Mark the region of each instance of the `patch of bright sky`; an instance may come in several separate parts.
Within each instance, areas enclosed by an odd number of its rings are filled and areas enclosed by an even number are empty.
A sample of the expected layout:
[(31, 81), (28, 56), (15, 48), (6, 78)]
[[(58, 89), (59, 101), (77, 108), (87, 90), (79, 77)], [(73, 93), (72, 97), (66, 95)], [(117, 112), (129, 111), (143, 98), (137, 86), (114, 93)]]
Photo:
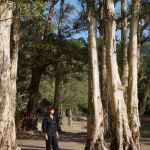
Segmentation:
[[(75, 13), (70, 14), (69, 18), (71, 19), (69, 20), (77, 18), (77, 16), (80, 10), (80, 7), (77, 0), (65, 0), (65, 3), (68, 3), (74, 6), (75, 6), (76, 10), (76, 11), (73, 12)], [(73, 38), (77, 39), (81, 37), (84, 37), (82, 38), (87, 39), (88, 35), (88, 32), (86, 31), (82, 31), (84, 32), (74, 34), (73, 37)], [(58, 9), (60, 8), (60, 1), (56, 4), (55, 8)]]
[[(121, 9), (121, 5), (120, 1), (116, 4), (115, 9), (116, 15), (119, 15)], [(117, 30), (116, 33), (116, 40), (119, 41), (120, 41), (121, 37), (121, 30)]]
[[(78, 0), (65, 0), (65, 3), (70, 3), (70, 4), (75, 6), (76, 7), (76, 11), (72, 14), (69, 15), (70, 19), (75, 19), (75, 17), (77, 17), (79, 10), (80, 12), (80, 7), (77, 1)], [(72, 37), (76, 39), (82, 37), (86, 39), (88, 38), (88, 32), (83, 31), (83, 32), (75, 34), (76, 35), (72, 35), (74, 36)], [(116, 13), (120, 12), (121, 6), (120, 0), (116, 5), (115, 8), (115, 12), (118, 12)], [(121, 38), (121, 31), (119, 30), (116, 31), (116, 36), (117, 40), (120, 40)], [(55, 7), (57, 9), (61, 8), (60, 7), (60, 0)], [(99, 32), (98, 35), (99, 37)]]

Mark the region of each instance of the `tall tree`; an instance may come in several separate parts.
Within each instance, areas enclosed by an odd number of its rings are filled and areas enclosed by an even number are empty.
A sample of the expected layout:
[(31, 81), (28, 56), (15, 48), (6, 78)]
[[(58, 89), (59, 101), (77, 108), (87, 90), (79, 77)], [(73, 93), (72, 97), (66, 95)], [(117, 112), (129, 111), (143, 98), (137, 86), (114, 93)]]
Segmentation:
[(88, 39), (89, 43), (88, 47), (89, 53), (89, 88), (88, 107), (87, 126), (87, 138), (86, 143), (85, 150), (98, 149), (103, 149), (107, 150), (104, 139), (103, 134), (104, 127), (102, 123), (103, 121), (103, 113), (101, 97), (100, 93), (99, 76), (98, 58), (98, 54), (97, 52), (98, 48), (97, 43), (97, 23), (95, 11), (95, 1), (93, 0), (87, 0), (88, 24)]
[(6, 3), (1, 3), (0, 6), (0, 12), (1, 10), (0, 19), (0, 44), (1, 42), (0, 49), (0, 113), (0, 140), (1, 142), (0, 149), (6, 150), (7, 149), (11, 150), (12, 149), (16, 150), (20, 148), (17, 147), (16, 140), (15, 122), (15, 118), (16, 98), (16, 78), (17, 70), (18, 50), (18, 21), (16, 18), (15, 20), (13, 32), (14, 48), (12, 52), (12, 56), (10, 60), (10, 31), (12, 19), (12, 11), (9, 7), (13, 4), (7, 1), (7, 5)]
[[(38, 52), (36, 54), (35, 52), (34, 63), (35, 63), (33, 67), (32, 68), (32, 75), (30, 84), (29, 99), (27, 106), (27, 114), (32, 118), (36, 117), (37, 112), (38, 108), (39, 93), (39, 89), (41, 77), (44, 71), (51, 63), (51, 62), (50, 58), (48, 60), (46, 55), (50, 56), (48, 55), (51, 54), (51, 48), (47, 48), (44, 46), (40, 48), (37, 46), (36, 48)], [(44, 36), (42, 32), (43, 32), (40, 25), (37, 26), (38, 31), (36, 31), (37, 37), (34, 39), (36, 39), (35, 43), (39, 42), (39, 43), (44, 45), (46, 43), (45, 40), (49, 40), (50, 43), (50, 40), (46, 38), (50, 38), (47, 33), (51, 31), (51, 27), (52, 21), (51, 23), (52, 18), (53, 10), (54, 12), (54, 7), (57, 3), (58, 1), (53, 0), (51, 3), (49, 11), (48, 18), (46, 21), (44, 28)], [(42, 34), (43, 36), (43, 40), (41, 40)], [(33, 48), (34, 47), (35, 45), (33, 44)], [(51, 37), (52, 39), (52, 35), (51, 33)], [(41, 23), (43, 21), (42, 19)], [(39, 21), (38, 18), (37, 20)], [(46, 50), (47, 49), (49, 50)]]
[[(57, 119), (57, 123), (59, 132), (60, 131), (62, 131), (59, 121), (59, 109), (60, 93), (61, 79), (60, 66), (61, 50), (62, 49), (57, 48), (56, 60), (55, 67), (55, 94), (54, 101), (54, 105), (57, 109), (55, 115), (56, 113)], [(58, 27), (58, 43), (61, 39), (62, 23), (63, 16), (63, 12), (64, 2), (66, 0), (61, 0), (60, 5), (60, 13)]]
[[(119, 150), (124, 149), (130, 150), (129, 149), (139, 150), (140, 148), (139, 144), (135, 138), (135, 135), (138, 136), (139, 132), (133, 132), (133, 128), (130, 128), (130, 124), (128, 123), (128, 119), (127, 108), (124, 99), (123, 89), (120, 78), (118, 70), (118, 67), (116, 59), (116, 44), (115, 35), (116, 25), (114, 9), (114, 1), (110, 0), (106, 0), (105, 3), (108, 5), (105, 5), (105, 12), (106, 20), (105, 29), (106, 33), (105, 37), (106, 43), (106, 60), (107, 68), (108, 74), (107, 72), (108, 80), (108, 89), (110, 100), (112, 117), (111, 122), (112, 122), (111, 131), (112, 136), (110, 149), (112, 150), (121, 149)], [(139, 127), (138, 123), (139, 123), (137, 119), (135, 123), (134, 121), (134, 125), (136, 122), (137, 128)], [(133, 114), (135, 115), (132, 117), (136, 117), (138, 118), (137, 114)]]

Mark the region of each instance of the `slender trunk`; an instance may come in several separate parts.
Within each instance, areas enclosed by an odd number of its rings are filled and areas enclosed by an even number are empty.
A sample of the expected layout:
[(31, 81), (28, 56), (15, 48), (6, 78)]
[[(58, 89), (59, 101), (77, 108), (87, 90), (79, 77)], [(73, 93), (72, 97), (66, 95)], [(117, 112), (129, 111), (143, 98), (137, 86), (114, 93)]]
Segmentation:
[(105, 17), (104, 16), (104, 8), (105, 2), (106, 1), (102, 0), (100, 2), (101, 11), (100, 18), (100, 26), (99, 30), (101, 38), (102, 38), (101, 43), (100, 49), (101, 61), (101, 97), (103, 106), (104, 120), (104, 136), (107, 137), (109, 133), (109, 110), (108, 112), (109, 102), (107, 86), (107, 76), (106, 59), (106, 47), (104, 39), (105, 37), (105, 29), (103, 23)]
[(68, 123), (71, 128), (72, 126), (72, 108), (70, 106), (69, 111)]
[(144, 114), (145, 111), (147, 98), (150, 92), (150, 75), (148, 75), (147, 80), (146, 84), (147, 82), (144, 94), (141, 105), (140, 104), (139, 112), (140, 116)]
[(137, 36), (139, 19), (139, 15), (140, 9), (139, 11), (140, 4), (140, 0), (132, 0), (132, 5), (131, 18), (130, 27), (129, 44), (129, 71), (128, 88), (128, 109), (127, 107), (128, 112), (130, 127), (132, 132), (133, 138), (134, 141), (137, 146), (139, 146), (139, 128), (140, 124), (139, 119), (138, 105), (137, 88), (137, 81), (138, 65), (137, 67), (138, 61), (137, 63), (138, 57), (138, 49)]
[[(54, 101), (54, 105), (57, 109), (55, 113), (57, 120), (58, 130), (61, 131), (62, 131), (61, 126), (59, 122), (60, 122), (59, 119), (59, 109), (60, 95), (61, 79), (60, 67), (60, 63), (59, 60), (61, 56), (60, 51), (61, 50), (57, 49), (57, 54), (56, 56), (57, 58), (55, 66), (55, 94)], [(61, 0), (60, 7), (60, 14), (58, 28), (58, 37), (60, 40), (61, 36), (62, 22), (63, 15), (63, 12), (64, 0)]]
[(116, 24), (115, 19), (116, 21), (114, 10), (114, 2), (111, 0), (106, 0), (107, 5), (105, 9), (106, 22), (105, 26), (105, 30), (106, 36), (105, 34), (106, 46), (106, 60), (107, 68), (108, 74), (107, 72), (108, 82), (108, 89), (110, 100), (112, 116), (112, 122), (111, 131), (112, 129), (111, 135), (112, 133), (111, 144), (110, 149), (113, 150), (131, 150), (129, 149), (138, 150), (140, 145), (136, 145), (134, 140), (134, 136), (133, 136), (128, 122), (128, 118), (126, 105), (124, 100), (123, 89), (119, 75), (117, 62), (116, 49), (116, 43), (115, 36)]
[(59, 0), (52, 0), (52, 2), (49, 10), (48, 19), (46, 23), (45, 30), (45, 34), (47, 34), (47, 31), (50, 32), (52, 31), (51, 25), (52, 23), (51, 19), (52, 21), (53, 10), (54, 12), (54, 7), (57, 3)]
[(0, 6), (0, 10), (1, 14), (0, 16), (0, 20), (4, 20), (5, 21), (0, 21), (0, 48), (0, 134), (0, 142), (1, 140), (0, 149), (3, 150), (12, 150), (12, 149), (16, 150), (20, 149), (17, 147), (16, 140), (15, 120), (14, 116), (15, 114), (16, 89), (16, 83), (17, 61), (18, 57), (17, 56), (18, 54), (17, 49), (13, 48), (13, 53), (12, 62), (10, 59), (10, 33), (11, 23), (12, 19), (8, 19), (12, 17), (12, 10), (8, 8), (9, 4), (12, 5), (11, 3), (6, 4), (2, 3)]
[(87, 136), (85, 150), (92, 150), (96, 149), (98, 150), (102, 149), (103, 150), (107, 150), (105, 141), (103, 135), (104, 126), (103, 125), (103, 114), (102, 103), (100, 94), (99, 75), (98, 58), (98, 54), (97, 49), (98, 51), (97, 42), (97, 25), (95, 13), (94, 14), (95, 9), (94, 4), (94, 0), (87, 0), (87, 4), (88, 20), (88, 32), (89, 48), (88, 46), (89, 52), (89, 88), (88, 107), (87, 126)]
[(54, 103), (54, 107), (57, 108), (55, 111), (56, 118), (58, 130), (60, 133), (62, 131), (61, 126), (59, 115), (60, 115), (59, 110), (60, 95), (61, 80), (60, 72), (58, 71), (60, 71), (59, 64), (60, 63), (56, 62), (55, 69), (55, 92)]
[(126, 0), (122, 0), (121, 3), (121, 11), (122, 9), (121, 13), (122, 17), (121, 28), (122, 28), (121, 33), (121, 61), (122, 59), (121, 64), (121, 81), (123, 88), (124, 94), (124, 98), (127, 105), (127, 96), (128, 80), (128, 56), (127, 52), (128, 54), (127, 49), (127, 17)]
[(62, 25), (63, 11), (64, 4), (65, 0), (61, 0), (60, 7), (60, 14), (58, 28), (58, 35), (60, 38), (61, 35)]

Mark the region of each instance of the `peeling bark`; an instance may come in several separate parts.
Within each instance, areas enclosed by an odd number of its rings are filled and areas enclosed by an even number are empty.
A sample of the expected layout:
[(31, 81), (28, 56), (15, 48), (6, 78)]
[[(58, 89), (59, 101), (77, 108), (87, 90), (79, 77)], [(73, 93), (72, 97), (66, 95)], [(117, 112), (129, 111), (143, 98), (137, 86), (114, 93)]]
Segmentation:
[(106, 20), (105, 26), (106, 36), (105, 34), (106, 46), (106, 60), (107, 68), (108, 74), (107, 72), (108, 80), (108, 88), (110, 100), (112, 116), (111, 120), (112, 124), (111, 133), (112, 134), (110, 150), (130, 150), (132, 149), (135, 150), (140, 150), (139, 145), (135, 140), (134, 134), (133, 136), (132, 132), (132, 128), (130, 128), (130, 124), (128, 123), (128, 119), (127, 108), (124, 99), (123, 89), (119, 75), (117, 62), (116, 49), (115, 31), (116, 29), (116, 21), (114, 10), (114, 2), (111, 0), (106, 0), (106, 5), (107, 3), (105, 10), (106, 16), (105, 20)]
[[(17, 150), (21, 149), (17, 147), (16, 139), (15, 120), (14, 116), (15, 112), (16, 105), (16, 79), (17, 69), (18, 51), (18, 47), (14, 47), (12, 56), (12, 60), (10, 60), (10, 32), (11, 24), (12, 20), (7, 18), (12, 18), (12, 10), (7, 7), (13, 3), (7, 3), (9, 4), (2, 3), (0, 6), (0, 12), (2, 12), (0, 16), (0, 20), (4, 20), (0, 22), (0, 149), (3, 150)], [(15, 34), (17, 36), (17, 27), (16, 29), (17, 24), (15, 24), (14, 30), (13, 35), (14, 33), (14, 39), (13, 37), (14, 42), (17, 42), (19, 38), (15, 38)]]
[(100, 17), (100, 26), (99, 31), (101, 39), (100, 53), (101, 57), (101, 97), (103, 106), (104, 122), (104, 137), (106, 138), (109, 134), (110, 130), (109, 132), (109, 110), (108, 112), (109, 104), (109, 100), (107, 86), (107, 76), (106, 59), (106, 47), (105, 43), (106, 45), (104, 38), (105, 40), (105, 33), (104, 20), (105, 16), (103, 15), (105, 15), (104, 10), (105, 1), (103, 0), (101, 0), (100, 3), (99, 7), (101, 8)]
[(89, 89), (88, 106), (87, 125), (87, 136), (85, 150), (95, 150), (93, 149), (100, 150), (106, 150), (108, 149), (105, 142), (103, 134), (104, 134), (103, 117), (103, 113), (101, 97), (100, 93), (99, 76), (98, 58), (97, 47), (97, 28), (96, 17), (94, 11), (94, 0), (87, 0), (87, 4), (88, 20), (88, 33), (89, 47), (88, 45), (89, 53)]
[(128, 82), (128, 69), (129, 71), (128, 62), (128, 58), (127, 43), (127, 15), (126, 4), (127, 6), (126, 0), (122, 0), (121, 3), (121, 11), (122, 9), (121, 13), (122, 17), (121, 26), (122, 31), (121, 29), (121, 81), (123, 88), (124, 94), (124, 98), (127, 105), (127, 98)]
[(129, 44), (129, 70), (128, 87), (128, 113), (130, 126), (132, 133), (133, 139), (135, 143), (135, 146), (136, 144), (138, 148), (139, 146), (139, 127), (140, 125), (138, 108), (137, 85), (138, 76), (137, 78), (138, 70), (138, 45), (137, 40), (138, 34), (137, 36), (138, 31), (139, 17), (140, 9), (140, 5), (141, 1), (139, 0), (132, 0), (132, 5), (131, 18), (130, 27)]

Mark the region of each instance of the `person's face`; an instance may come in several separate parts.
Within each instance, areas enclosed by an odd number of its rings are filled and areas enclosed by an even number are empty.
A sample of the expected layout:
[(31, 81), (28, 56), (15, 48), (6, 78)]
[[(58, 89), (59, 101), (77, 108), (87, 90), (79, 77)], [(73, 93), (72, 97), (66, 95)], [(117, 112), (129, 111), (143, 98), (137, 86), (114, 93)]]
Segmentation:
[(50, 110), (49, 111), (50, 114), (54, 114), (54, 109), (52, 109)]

